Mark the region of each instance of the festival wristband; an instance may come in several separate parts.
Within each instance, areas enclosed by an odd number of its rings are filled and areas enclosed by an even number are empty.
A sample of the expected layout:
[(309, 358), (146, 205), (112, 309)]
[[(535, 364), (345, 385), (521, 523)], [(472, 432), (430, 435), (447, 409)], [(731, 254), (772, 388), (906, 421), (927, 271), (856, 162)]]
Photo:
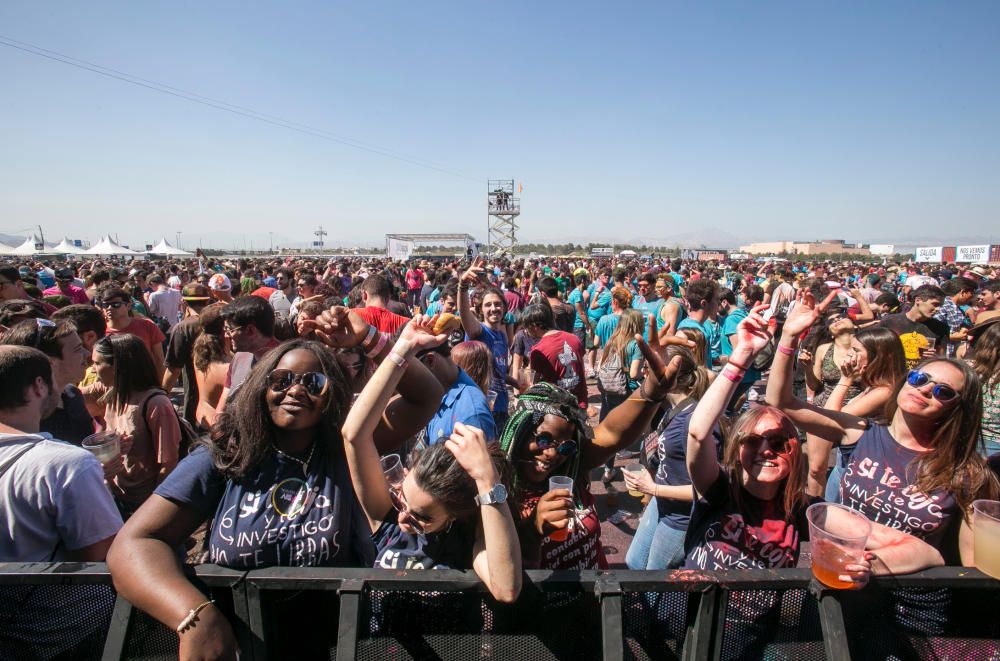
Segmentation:
[(737, 363), (730, 358), (727, 362), (727, 365), (734, 367), (746, 373), (748, 366)]
[(778, 351), (785, 355), (792, 356), (794, 355), (796, 351), (794, 347), (784, 345), (779, 343), (777, 346)]
[(376, 358), (381, 352), (386, 345), (390, 334), (384, 333), (379, 333), (379, 338), (375, 346), (371, 351), (367, 351), (365, 355), (370, 358)]
[(393, 351), (388, 354), (387, 358), (392, 362), (399, 368), (405, 368), (408, 363), (406, 358), (397, 353), (398, 352)]
[(176, 628), (176, 632), (179, 634), (184, 633), (197, 619), (197, 617), (201, 610), (216, 602), (213, 600), (208, 600), (191, 609), (187, 615)]
[(722, 370), (721, 374), (726, 378), (735, 383), (739, 383), (743, 377), (743, 372), (738, 371), (734, 371), (727, 368)]
[(362, 341), (361, 345), (363, 350), (367, 351), (367, 347), (371, 346), (372, 341), (376, 334), (377, 330), (375, 326), (369, 325), (368, 331), (366, 337)]

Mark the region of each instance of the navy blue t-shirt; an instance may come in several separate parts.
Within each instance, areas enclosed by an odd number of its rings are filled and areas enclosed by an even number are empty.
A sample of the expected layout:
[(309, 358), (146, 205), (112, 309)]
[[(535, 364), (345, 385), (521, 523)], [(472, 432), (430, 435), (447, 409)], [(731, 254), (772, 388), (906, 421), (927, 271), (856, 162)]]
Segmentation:
[(393, 510), (383, 521), (380, 526), (371, 536), (376, 548), (375, 568), (396, 569), (472, 569), (472, 554), (475, 536), (473, 526), (456, 521), (449, 530), (427, 535), (406, 533), (399, 526)]
[[(673, 486), (692, 485), (686, 463), (688, 432), (690, 421), (697, 402), (689, 399), (678, 404), (679, 410), (674, 414), (658, 437), (657, 446), (659, 465), (654, 480), (658, 484)], [(688, 528), (693, 503), (665, 498), (657, 498), (658, 513), (663, 521), (672, 528), (683, 531)], [(712, 429), (720, 461), (723, 439), (717, 423)]]
[(508, 350), (506, 334), (502, 329), (493, 330), (482, 324), (482, 334), (477, 338), (465, 337), (466, 341), (475, 340), (482, 342), (488, 346), (493, 354), (493, 369), (491, 375), (490, 388), (498, 394), (492, 411), (504, 413), (508, 411), (508, 394), (506, 386), (506, 379), (508, 372)]
[(210, 452), (201, 446), (186, 457), (154, 492), (159, 496), (194, 508), (212, 521), (209, 543), (209, 562), (230, 568), (245, 569), (274, 566), (370, 566), (374, 553), (367, 530), (367, 522), (358, 505), (344, 461), (328, 461), (323, 447), (318, 445), (305, 473), (301, 464), (270, 451), (255, 474), (239, 482), (228, 480), (214, 468)]

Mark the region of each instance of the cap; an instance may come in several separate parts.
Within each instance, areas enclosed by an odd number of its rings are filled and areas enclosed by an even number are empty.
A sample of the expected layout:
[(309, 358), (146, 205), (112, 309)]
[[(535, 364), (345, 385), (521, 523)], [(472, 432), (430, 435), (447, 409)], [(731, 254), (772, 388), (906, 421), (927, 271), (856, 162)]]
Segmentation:
[(56, 280), (74, 280), (74, 275), (72, 269), (64, 267), (55, 270), (54, 274)]
[(220, 273), (216, 273), (209, 278), (208, 283), (208, 287), (215, 291), (230, 291), (232, 287), (230, 280), (225, 274)]
[(180, 277), (176, 275), (173, 275), (168, 278), (167, 282), (168, 286), (174, 289), (181, 289), (182, 285), (182, 282)]
[(207, 301), (212, 299), (209, 291), (205, 285), (198, 283), (193, 283), (184, 287), (182, 291), (182, 299), (188, 301)]

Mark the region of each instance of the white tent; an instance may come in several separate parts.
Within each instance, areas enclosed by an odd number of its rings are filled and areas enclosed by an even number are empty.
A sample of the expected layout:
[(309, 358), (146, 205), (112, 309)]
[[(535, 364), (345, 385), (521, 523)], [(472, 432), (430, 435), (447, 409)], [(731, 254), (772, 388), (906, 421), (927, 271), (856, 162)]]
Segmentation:
[(151, 250), (146, 251), (147, 254), (177, 256), (193, 256), (193, 253), (188, 252), (170, 245), (165, 238), (161, 238), (160, 242), (154, 246)]
[(84, 254), (84, 249), (73, 245), (65, 236), (62, 241), (53, 248), (51, 250), (52, 253), (72, 255), (71, 254)]
[[(31, 255), (44, 254), (47, 252), (44, 248), (43, 242), (36, 237), (32, 236), (27, 238), (21, 245), (13, 249), (11, 254), (18, 255)], [(42, 246), (42, 248), (38, 250), (38, 246)]]
[(17, 254), (14, 252), (15, 248), (6, 244), (0, 243), (0, 255), (12, 255)]
[(90, 255), (136, 255), (141, 254), (119, 245), (112, 240), (109, 235), (106, 235), (95, 245), (82, 253)]

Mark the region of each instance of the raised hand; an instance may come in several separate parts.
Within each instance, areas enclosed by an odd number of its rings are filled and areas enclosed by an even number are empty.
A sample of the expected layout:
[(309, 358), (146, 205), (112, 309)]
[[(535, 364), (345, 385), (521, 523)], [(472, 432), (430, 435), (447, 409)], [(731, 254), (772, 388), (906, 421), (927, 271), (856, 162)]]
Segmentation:
[(864, 366), (860, 366), (860, 357), (852, 351), (842, 363), (839, 367), (843, 380), (858, 381), (861, 377), (864, 370)]
[(682, 337), (673, 336), (661, 338), (656, 330), (656, 321), (654, 315), (650, 314), (647, 319), (647, 329), (648, 341), (637, 334), (634, 338), (648, 365), (647, 375), (640, 390), (641, 394), (651, 398), (657, 398), (666, 394), (670, 389), (680, 365), (680, 357), (674, 357), (668, 364), (665, 360), (666, 346), (677, 345), (695, 349), (695, 342)]
[(801, 290), (797, 298), (796, 305), (792, 307), (787, 316), (782, 331), (782, 335), (790, 338), (799, 336), (813, 325), (826, 310), (836, 295), (835, 291), (830, 292), (822, 302), (817, 304), (814, 296), (809, 290)]
[(400, 335), (400, 341), (409, 343), (412, 348), (417, 351), (436, 347), (443, 343), (448, 337), (447, 333), (435, 334), (434, 328), (439, 319), (440, 314), (431, 317), (423, 314), (418, 314), (411, 319), (404, 328)]
[(455, 456), (456, 460), (476, 483), (488, 483), (495, 484), (498, 480), (495, 468), (486, 445), (485, 434), (479, 429), (456, 421), (451, 435), (445, 442), (445, 446)]
[(331, 347), (338, 348), (350, 348), (360, 345), (366, 337), (369, 331), (370, 325), (356, 313), (344, 306), (333, 306), (315, 319), (302, 322), (303, 329), (311, 329), (315, 331), (317, 339)]
[(471, 285), (482, 279), (484, 272), (484, 259), (481, 257), (477, 257), (473, 261), (469, 268), (461, 275), (461, 281), (467, 285)]
[(765, 321), (761, 315), (768, 308), (768, 304), (757, 304), (737, 326), (737, 341), (734, 348), (748, 349), (755, 355), (761, 351), (770, 341), (776, 326), (776, 320)]

